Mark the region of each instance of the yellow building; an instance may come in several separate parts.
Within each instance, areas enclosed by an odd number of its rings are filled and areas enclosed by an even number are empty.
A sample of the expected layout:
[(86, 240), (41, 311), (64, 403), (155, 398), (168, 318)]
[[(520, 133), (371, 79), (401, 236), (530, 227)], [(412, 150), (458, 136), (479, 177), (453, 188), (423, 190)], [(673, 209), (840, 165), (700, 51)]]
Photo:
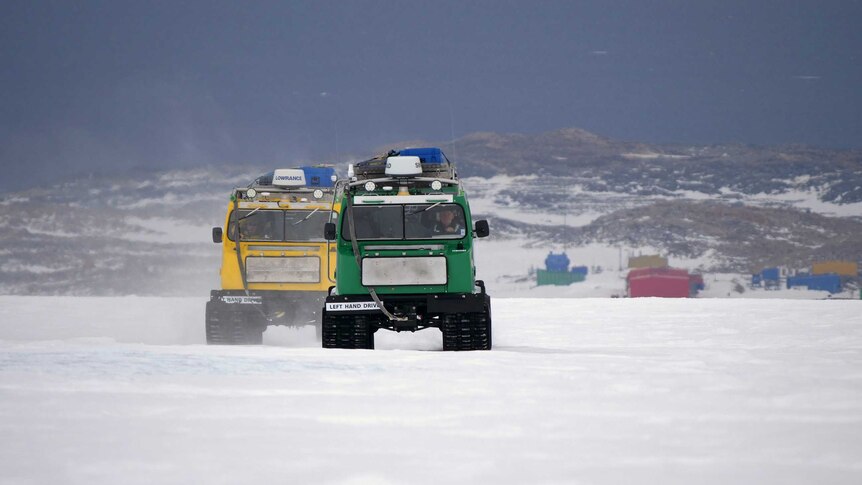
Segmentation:
[(645, 255), (641, 256), (629, 257), (628, 267), (629, 269), (642, 268), (663, 268), (668, 267), (668, 261), (666, 257), (662, 257), (659, 255)]
[(814, 263), (812, 266), (812, 274), (823, 274), (832, 273), (844, 276), (854, 277), (858, 275), (858, 265), (856, 262), (842, 261), (835, 260), (833, 261), (827, 261)]

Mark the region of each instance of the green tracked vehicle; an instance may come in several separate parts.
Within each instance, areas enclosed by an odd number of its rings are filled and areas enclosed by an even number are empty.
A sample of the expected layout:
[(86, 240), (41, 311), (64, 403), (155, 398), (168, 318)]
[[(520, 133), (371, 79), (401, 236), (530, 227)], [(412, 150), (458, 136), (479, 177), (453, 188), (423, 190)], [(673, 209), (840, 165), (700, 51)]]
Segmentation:
[(492, 328), (490, 298), (482, 281), (475, 279), (474, 239), (489, 235), (487, 220), (473, 222), (467, 199), (453, 166), (440, 149), (435, 148), (405, 149), (357, 164), (345, 183), (341, 204), (342, 211), (336, 223), (328, 223), (325, 228), (325, 239), (336, 241), (337, 260), (336, 285), (329, 290), (322, 316), (322, 343), (324, 348), (374, 349), (374, 332), (384, 329), (400, 332), (434, 328), (441, 329), (444, 350), (490, 350), (492, 346)]

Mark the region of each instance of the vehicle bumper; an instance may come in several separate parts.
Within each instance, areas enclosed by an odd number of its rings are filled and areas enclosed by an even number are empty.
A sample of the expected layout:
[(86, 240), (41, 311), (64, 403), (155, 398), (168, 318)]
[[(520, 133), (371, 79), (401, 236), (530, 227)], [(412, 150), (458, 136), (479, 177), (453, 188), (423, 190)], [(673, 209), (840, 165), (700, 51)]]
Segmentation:
[[(485, 293), (468, 294), (400, 295), (379, 295), (380, 299), (389, 312), (429, 314), (482, 312), (490, 306), (490, 296)], [(333, 313), (348, 313), (373, 314), (381, 312), (370, 295), (330, 295), (325, 298), (325, 311)]]
[(267, 325), (285, 325), (290, 326), (315, 325), (320, 319), (320, 310), (326, 296), (326, 292), (296, 292), (257, 290), (211, 290), (209, 306), (220, 312), (233, 312), (245, 314), (254, 319), (262, 321)]

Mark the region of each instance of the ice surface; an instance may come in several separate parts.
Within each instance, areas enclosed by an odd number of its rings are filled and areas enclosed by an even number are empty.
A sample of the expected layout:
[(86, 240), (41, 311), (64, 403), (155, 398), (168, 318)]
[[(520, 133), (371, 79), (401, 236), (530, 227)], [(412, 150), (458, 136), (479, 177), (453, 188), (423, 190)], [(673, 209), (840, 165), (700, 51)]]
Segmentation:
[(311, 329), (269, 329), (262, 347), (202, 346), (204, 300), (171, 298), (92, 298), (0, 297), (0, 430), (4, 451), (0, 456), (0, 483), (201, 483), (205, 484), (324, 483), (861, 483), (862, 468), (862, 301), (595, 299), (494, 299), (494, 348), (491, 352), (443, 353), (436, 329), (406, 335), (378, 331), (376, 352), (317, 349)]

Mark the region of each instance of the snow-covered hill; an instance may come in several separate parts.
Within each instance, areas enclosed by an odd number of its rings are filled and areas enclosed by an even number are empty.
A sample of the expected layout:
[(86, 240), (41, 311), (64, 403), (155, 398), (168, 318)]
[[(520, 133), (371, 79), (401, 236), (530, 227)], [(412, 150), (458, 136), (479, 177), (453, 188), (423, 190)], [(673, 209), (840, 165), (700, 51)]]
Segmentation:
[(494, 347), (490, 352), (442, 353), (438, 330), (400, 334), (378, 331), (375, 351), (323, 350), (314, 341), (313, 330), (269, 329), (262, 347), (209, 347), (202, 345), (204, 298), (89, 298), (0, 296), (0, 426), (4, 442), (0, 462), (0, 483), (175, 484), (292, 483), (435, 483), (855, 484), (862, 480), (862, 329), (858, 322), (862, 301), (715, 300), (607, 299), (494, 299)]
[(217, 282), (219, 255), (211, 240), (211, 227), (222, 225), (230, 190), (236, 186), (243, 186), (264, 170), (259, 168), (219, 166), (188, 170), (150, 173), (124, 177), (101, 177), (73, 180), (58, 186), (9, 194), (0, 198), (0, 294), (149, 295), (205, 295)]
[(726, 190), (718, 195), (692, 191), (683, 191), (655, 194), (590, 190), (576, 180), (564, 177), (523, 176), (513, 177), (499, 175), (488, 179), (473, 177), (464, 179), (474, 210), (490, 219), (498, 237), (524, 240), (550, 248), (579, 247), (594, 245), (622, 248), (626, 254), (650, 251), (666, 254), (681, 260), (699, 260), (698, 266), (688, 268), (708, 272), (756, 272), (767, 266), (783, 266), (793, 269), (807, 269), (813, 261), (828, 259), (862, 260), (862, 202), (839, 204), (822, 200), (822, 193), (793, 191), (776, 194), (748, 194)]
[(615, 140), (575, 128), (567, 128), (545, 133), (525, 134), (474, 133), (445, 145), (458, 156), (462, 175), (490, 177), (496, 175), (522, 176), (541, 175), (560, 179), (564, 184), (582, 186), (592, 192), (614, 192), (641, 195), (671, 195), (682, 192), (693, 192), (716, 196), (726, 193), (735, 193), (751, 195), (796, 192), (816, 192), (821, 200), (841, 204), (862, 202), (862, 150), (829, 150), (797, 145), (770, 147), (730, 145), (691, 146), (650, 144)]

